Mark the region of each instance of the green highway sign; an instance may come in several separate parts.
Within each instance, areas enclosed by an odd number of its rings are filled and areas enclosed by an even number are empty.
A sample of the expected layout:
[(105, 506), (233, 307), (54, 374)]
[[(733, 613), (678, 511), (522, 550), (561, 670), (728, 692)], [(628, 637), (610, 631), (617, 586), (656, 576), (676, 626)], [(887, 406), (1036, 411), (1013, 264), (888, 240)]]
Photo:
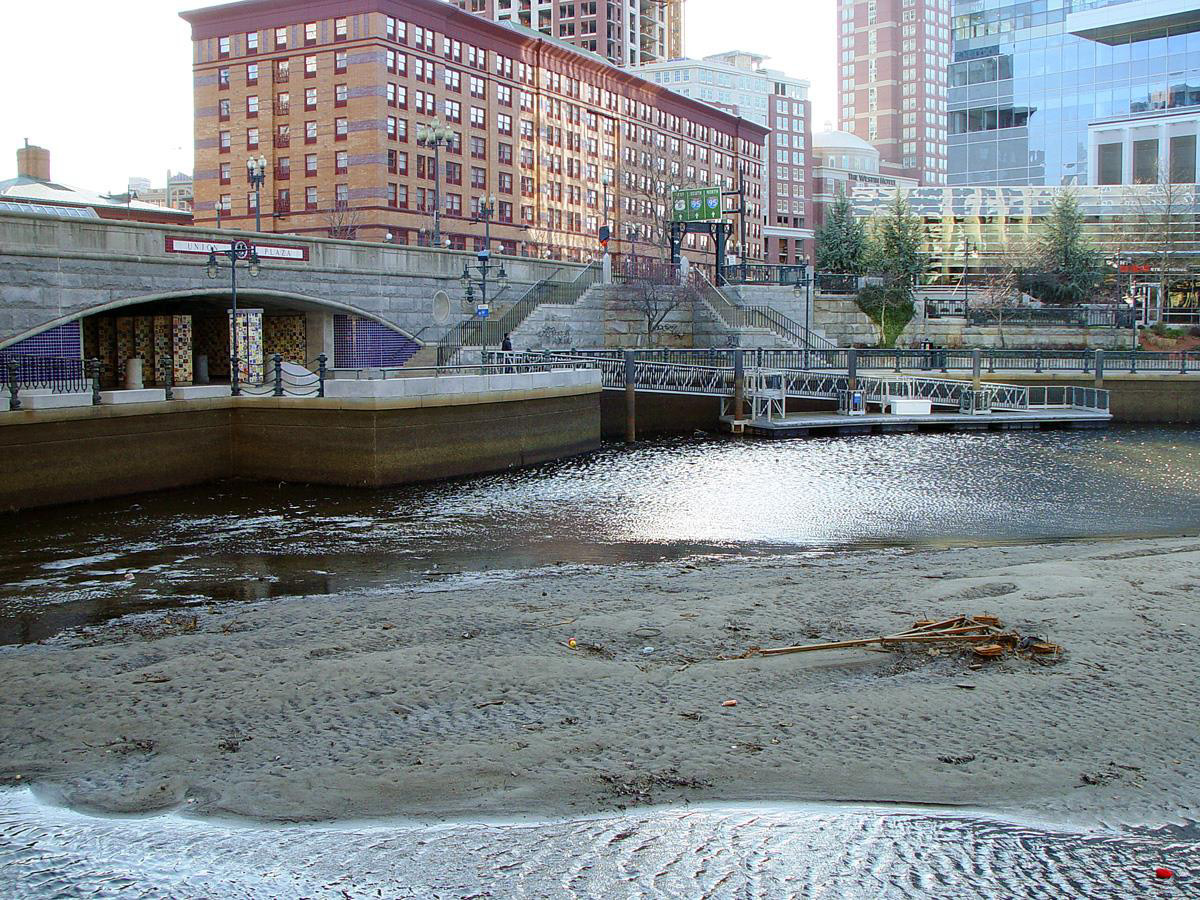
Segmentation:
[(722, 217), (721, 189), (717, 187), (677, 190), (672, 192), (672, 220), (677, 221), (701, 221), (718, 220)]

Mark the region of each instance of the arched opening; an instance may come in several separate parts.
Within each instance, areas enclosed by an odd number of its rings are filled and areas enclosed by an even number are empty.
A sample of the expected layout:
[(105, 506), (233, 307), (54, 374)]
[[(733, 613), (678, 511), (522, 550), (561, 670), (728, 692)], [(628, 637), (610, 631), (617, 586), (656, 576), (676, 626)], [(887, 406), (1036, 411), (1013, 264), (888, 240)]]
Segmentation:
[[(125, 385), (131, 359), (140, 359), (142, 385), (222, 383), (230, 381), (232, 319), (230, 291), (227, 287), (126, 298), (94, 307), (73, 318), (50, 322), (45, 328), (0, 350), (0, 355), (68, 359), (99, 359), (101, 383), (105, 388)], [(353, 369), (402, 366), (422, 346), (417, 339), (370, 313), (310, 296), (238, 285), (238, 350), (240, 377), (249, 383), (261, 381), (275, 352), (287, 362), (315, 371), (319, 355), (325, 355), (327, 367)]]

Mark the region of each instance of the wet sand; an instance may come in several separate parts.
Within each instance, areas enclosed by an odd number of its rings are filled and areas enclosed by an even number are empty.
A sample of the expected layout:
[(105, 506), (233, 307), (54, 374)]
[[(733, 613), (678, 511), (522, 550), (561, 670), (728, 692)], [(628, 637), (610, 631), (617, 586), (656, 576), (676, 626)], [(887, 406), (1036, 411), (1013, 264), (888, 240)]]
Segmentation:
[[(429, 583), (421, 588), (272, 601), (189, 613), (158, 614), (0, 652), (0, 784), (31, 785), (43, 797), (88, 811), (139, 812), (170, 808), (284, 821), (407, 815), (420, 819), (576, 815), (653, 803), (823, 801), (889, 802), (962, 806), (1078, 823), (1158, 823), (1199, 818), (1200, 702), (1194, 656), (1200, 629), (1200, 541), (1173, 539), (915, 551), (859, 551), (838, 556), (571, 569)], [(1058, 663), (1011, 658), (982, 665), (970, 654), (888, 653), (855, 649), (721, 661), (748, 648), (870, 636), (902, 630), (916, 618), (987, 612), (1068, 648)]]

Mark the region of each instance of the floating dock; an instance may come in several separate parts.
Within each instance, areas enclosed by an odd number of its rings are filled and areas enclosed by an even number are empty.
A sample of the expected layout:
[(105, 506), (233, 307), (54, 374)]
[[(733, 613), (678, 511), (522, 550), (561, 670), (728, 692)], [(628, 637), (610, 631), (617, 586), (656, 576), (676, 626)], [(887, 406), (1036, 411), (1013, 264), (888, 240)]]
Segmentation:
[(732, 416), (721, 416), (722, 430), (767, 438), (789, 438), (816, 435), (845, 435), (934, 431), (1029, 430), (1047, 428), (1104, 428), (1112, 421), (1109, 413), (1089, 410), (1057, 408), (1022, 411), (1003, 411), (984, 414), (942, 413), (935, 412), (927, 415), (900, 415), (873, 413), (853, 416), (830, 412), (808, 412), (791, 414), (779, 419), (749, 419), (736, 424)]

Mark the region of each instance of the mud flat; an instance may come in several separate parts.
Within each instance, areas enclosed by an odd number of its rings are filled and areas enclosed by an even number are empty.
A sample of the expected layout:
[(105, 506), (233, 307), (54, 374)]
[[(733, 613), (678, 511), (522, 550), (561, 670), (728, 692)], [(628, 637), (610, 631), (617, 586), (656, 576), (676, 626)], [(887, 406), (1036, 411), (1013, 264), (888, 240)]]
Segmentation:
[[(860, 551), (843, 555), (539, 570), (480, 578), (453, 577), (412, 589), (290, 599), (128, 619), (40, 644), (0, 649), (0, 784), (31, 785), (40, 796), (86, 811), (130, 812), (177, 808), (198, 814), (301, 821), (399, 815), (420, 818), (571, 816), (653, 803), (839, 801), (963, 806), (1079, 823), (1162, 823), (1199, 818), (1200, 682), (1193, 671), (1200, 628), (1200, 541), (1175, 539), (909, 551)], [(916, 618), (987, 612), (1067, 648), (1058, 662), (1008, 658), (981, 663), (969, 653), (850, 650), (724, 660), (749, 648), (868, 636), (904, 630)]]

